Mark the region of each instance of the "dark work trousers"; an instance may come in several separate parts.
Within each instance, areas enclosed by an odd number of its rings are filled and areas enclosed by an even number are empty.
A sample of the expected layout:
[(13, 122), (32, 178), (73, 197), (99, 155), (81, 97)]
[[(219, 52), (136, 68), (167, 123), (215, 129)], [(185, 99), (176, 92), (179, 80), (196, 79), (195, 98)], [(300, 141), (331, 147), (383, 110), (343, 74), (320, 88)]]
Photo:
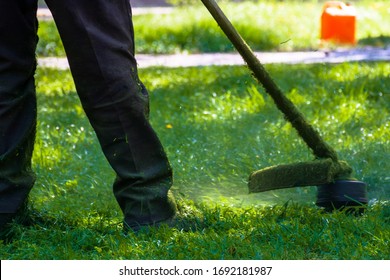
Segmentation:
[[(138, 77), (136, 61), (134, 57), (134, 38), (130, 4), (128, 0), (46, 0), (47, 4), (52, 13), (64, 45), (78, 94), (90, 122), (96, 133), (103, 151), (110, 164), (117, 174), (113, 187), (114, 194), (125, 216), (125, 220), (129, 225), (150, 224), (171, 218), (176, 210), (174, 201), (169, 198), (168, 192), (172, 184), (172, 171), (162, 146), (148, 120), (148, 93)], [(34, 80), (34, 72), (36, 67), (35, 50), (37, 42), (37, 22), (36, 18), (37, 0), (0, 0), (0, 213), (15, 213), (26, 198), (34, 183), (34, 174), (31, 167), (31, 160), (35, 135), (37, 113)]]

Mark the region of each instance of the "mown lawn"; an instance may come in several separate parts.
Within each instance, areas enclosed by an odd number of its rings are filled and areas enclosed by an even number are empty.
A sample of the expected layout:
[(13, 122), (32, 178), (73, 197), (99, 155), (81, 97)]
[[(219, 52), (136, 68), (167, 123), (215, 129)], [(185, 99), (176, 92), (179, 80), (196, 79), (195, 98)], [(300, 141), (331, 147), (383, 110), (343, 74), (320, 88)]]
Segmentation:
[(309, 150), (277, 110), (269, 98), (252, 78), (245, 67), (161, 68), (141, 69), (140, 75), (150, 91), (152, 103), (151, 121), (165, 146), (175, 172), (173, 191), (178, 200), (181, 218), (195, 230), (188, 232), (163, 227), (136, 235), (123, 236), (121, 229), (121, 214), (110, 190), (114, 175), (105, 160), (79, 102), (69, 72), (38, 68), (37, 81), (39, 112), (38, 133), (33, 165), (38, 177), (31, 199), (36, 225), (28, 227), (15, 225), (13, 229), (17, 237), (12, 243), (0, 245), (0, 259), (389, 259), (390, 213), (389, 139), (390, 65), (386, 63), (350, 63), (334, 65), (268, 65), (267, 68), (280, 86), (325, 138), (354, 169), (356, 177), (368, 184), (370, 203), (365, 215), (357, 217), (341, 212), (326, 214), (314, 206), (316, 188), (310, 187), (248, 195), (246, 183), (250, 172), (270, 165), (308, 160), (313, 158)]

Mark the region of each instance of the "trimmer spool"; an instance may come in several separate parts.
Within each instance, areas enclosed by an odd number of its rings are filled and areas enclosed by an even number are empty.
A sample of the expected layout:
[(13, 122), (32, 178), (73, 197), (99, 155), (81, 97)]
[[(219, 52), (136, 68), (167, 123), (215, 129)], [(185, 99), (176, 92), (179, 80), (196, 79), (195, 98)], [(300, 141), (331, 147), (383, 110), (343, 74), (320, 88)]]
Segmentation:
[(367, 185), (363, 182), (355, 180), (340, 180), (332, 183), (321, 185), (317, 187), (317, 196), (316, 205), (323, 208), (326, 212), (331, 212), (335, 210), (344, 210), (348, 212), (363, 213), (368, 203), (367, 190)]

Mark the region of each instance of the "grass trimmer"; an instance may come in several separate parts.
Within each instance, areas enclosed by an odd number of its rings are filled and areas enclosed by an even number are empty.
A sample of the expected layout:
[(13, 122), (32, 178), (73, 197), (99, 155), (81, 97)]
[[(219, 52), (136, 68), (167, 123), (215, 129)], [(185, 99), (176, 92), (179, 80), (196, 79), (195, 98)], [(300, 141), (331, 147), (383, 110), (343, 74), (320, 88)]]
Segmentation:
[(270, 95), (277, 107), (296, 130), (300, 136), (312, 151), (315, 157), (313, 161), (272, 166), (254, 172), (250, 174), (248, 186), (250, 193), (254, 193), (286, 188), (310, 186), (317, 186), (318, 188), (316, 204), (330, 211), (334, 209), (340, 209), (346, 207), (358, 207), (362, 209), (367, 203), (367, 191), (365, 183), (352, 178), (352, 168), (344, 161), (340, 161), (335, 150), (323, 140), (318, 132), (307, 121), (303, 115), (297, 108), (283, 93), (247, 44), (234, 27), (214, 0), (202, 0), (203, 3), (228, 38), (240, 54), (252, 72), (255, 77), (262, 85), (268, 94)]

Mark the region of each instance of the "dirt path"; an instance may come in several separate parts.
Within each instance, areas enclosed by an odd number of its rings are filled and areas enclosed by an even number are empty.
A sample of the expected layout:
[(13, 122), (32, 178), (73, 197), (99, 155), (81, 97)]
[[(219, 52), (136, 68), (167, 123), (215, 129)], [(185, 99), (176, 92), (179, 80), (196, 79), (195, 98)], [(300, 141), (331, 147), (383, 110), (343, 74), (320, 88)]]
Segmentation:
[[(156, 1), (158, 0), (150, 1), (143, 1), (137, 0), (139, 1), (132, 0), (132, 3), (135, 2), (132, 5), (132, 11), (133, 15), (137, 15), (150, 13), (159, 14), (166, 14), (171, 12), (174, 7), (171, 6), (164, 1)], [(47, 5), (40, 5), (37, 12), (37, 16), (39, 20), (52, 20), (52, 15), (50, 11), (46, 6)], [(144, 3), (141, 2), (146, 2)]]
[(166, 2), (168, 1), (162, 0), (130, 0), (132, 7), (166, 7), (171, 6)]
[[(166, 0), (130, 0), (131, 6), (134, 7), (167, 7), (172, 5), (168, 4)], [(47, 7), (43, 0), (39, 0), (38, 3), (38, 7), (42, 8), (46, 8)]]
[[(341, 50), (329, 52), (320, 51), (310, 52), (256, 52), (256, 55), (263, 64), (273, 63), (296, 64), (300, 63), (304, 64), (321, 63), (337, 63), (363, 61), (390, 61), (390, 47), (386, 49), (376, 48), (370, 48), (347, 50)], [(205, 54), (196, 54), (188, 55), (184, 54), (162, 55), (154, 55), (140, 54), (136, 55), (137, 60), (140, 68), (144, 68), (156, 66), (167, 67), (189, 67), (198, 66), (221, 65), (244, 65), (245, 63), (239, 54), (235, 53), (209, 53)], [(62, 69), (68, 69), (68, 63), (66, 58), (49, 57), (47, 58), (38, 58), (38, 66)]]

